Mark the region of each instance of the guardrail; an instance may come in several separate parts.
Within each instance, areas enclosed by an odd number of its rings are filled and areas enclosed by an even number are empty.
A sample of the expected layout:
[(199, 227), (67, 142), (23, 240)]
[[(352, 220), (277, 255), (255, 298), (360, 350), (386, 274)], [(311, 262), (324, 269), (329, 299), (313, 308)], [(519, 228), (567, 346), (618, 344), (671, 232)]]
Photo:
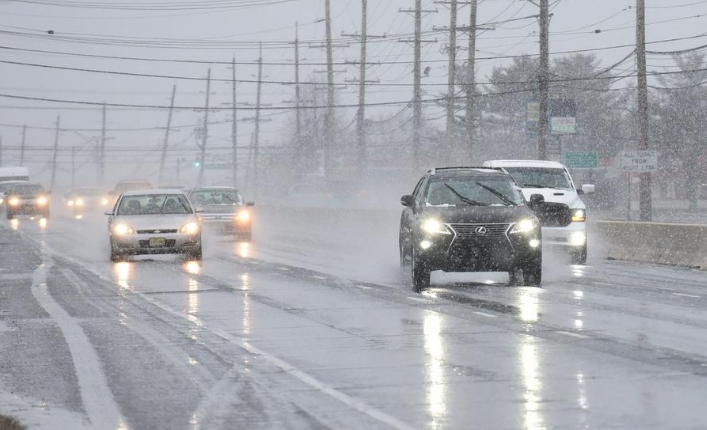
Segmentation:
[(662, 264), (707, 269), (707, 225), (696, 225), (657, 223), (623, 222), (614, 221), (596, 221), (592, 227), (595, 243), (604, 250), (606, 257), (613, 259)]

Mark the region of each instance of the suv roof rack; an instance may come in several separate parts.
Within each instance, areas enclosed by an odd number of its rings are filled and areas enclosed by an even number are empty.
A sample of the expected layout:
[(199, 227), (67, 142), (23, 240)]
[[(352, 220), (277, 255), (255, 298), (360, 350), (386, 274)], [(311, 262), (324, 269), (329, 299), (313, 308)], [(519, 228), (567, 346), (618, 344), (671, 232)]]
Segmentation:
[(438, 171), (457, 170), (475, 169), (488, 170), (493, 170), (501, 172), (506, 173), (505, 169), (498, 167), (494, 167), (472, 166), (458, 166), (456, 167), (448, 167), (434, 168), (430, 170), (430, 175), (436, 175)]

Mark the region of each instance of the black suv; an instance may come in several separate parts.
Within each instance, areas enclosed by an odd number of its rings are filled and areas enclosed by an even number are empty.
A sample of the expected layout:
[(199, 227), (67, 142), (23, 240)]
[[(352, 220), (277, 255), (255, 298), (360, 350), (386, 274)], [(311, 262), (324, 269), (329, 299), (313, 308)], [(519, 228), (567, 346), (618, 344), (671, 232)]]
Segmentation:
[(401, 203), (406, 207), (402, 213), (399, 240), (401, 267), (410, 271), (414, 289), (419, 292), (430, 285), (430, 272), (438, 270), (450, 272), (479, 272), (508, 271), (513, 284), (523, 283), (540, 286), (542, 276), (542, 241), (539, 221), (524, 199), (521, 190), (509, 174), (497, 169), (464, 167), (432, 169), (419, 181), (412, 195), (402, 196)]
[(17, 214), (26, 215), (38, 215), (49, 219), (49, 193), (45, 191), (41, 185), (28, 183), (17, 183), (10, 188), (5, 194), (7, 203), (7, 219), (13, 219)]

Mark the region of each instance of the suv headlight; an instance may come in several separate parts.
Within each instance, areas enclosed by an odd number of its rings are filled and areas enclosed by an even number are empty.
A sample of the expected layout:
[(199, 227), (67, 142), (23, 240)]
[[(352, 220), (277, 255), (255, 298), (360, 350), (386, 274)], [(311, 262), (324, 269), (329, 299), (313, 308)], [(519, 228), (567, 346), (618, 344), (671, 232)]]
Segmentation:
[(246, 211), (242, 211), (237, 214), (236, 219), (241, 222), (246, 222), (250, 220), (250, 213)]
[(191, 222), (181, 227), (180, 232), (182, 233), (193, 234), (198, 233), (200, 229), (199, 225), (195, 222)]
[(510, 231), (510, 234), (524, 234), (532, 232), (536, 230), (538, 224), (534, 220), (530, 219), (523, 219), (514, 225)]
[(573, 211), (571, 219), (572, 222), (585, 222), (586, 220), (586, 211), (583, 209), (579, 209)]
[(17, 206), (21, 203), (20, 202), (19, 198), (15, 197), (11, 198), (10, 197), (9, 204), (12, 206)]
[(47, 204), (48, 203), (48, 199), (44, 196), (39, 196), (36, 201), (38, 205), (43, 206)]
[(441, 222), (435, 219), (426, 219), (422, 224), (422, 229), (426, 232), (432, 234), (437, 234), (450, 235), (451, 233), (447, 227)]
[(118, 224), (113, 227), (113, 231), (116, 235), (121, 236), (122, 236), (135, 233), (134, 232), (134, 230), (130, 227), (124, 224)]

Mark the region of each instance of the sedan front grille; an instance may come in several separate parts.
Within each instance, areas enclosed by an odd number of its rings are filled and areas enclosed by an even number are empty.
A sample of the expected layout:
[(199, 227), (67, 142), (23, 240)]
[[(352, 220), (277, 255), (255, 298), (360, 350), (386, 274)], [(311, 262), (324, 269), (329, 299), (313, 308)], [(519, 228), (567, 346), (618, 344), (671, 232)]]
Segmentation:
[(177, 233), (178, 229), (149, 229), (147, 230), (138, 230), (137, 233), (140, 234), (172, 234)]
[(459, 238), (468, 238), (501, 237), (505, 236), (511, 224), (485, 224), (466, 223), (462, 224), (449, 224)]

